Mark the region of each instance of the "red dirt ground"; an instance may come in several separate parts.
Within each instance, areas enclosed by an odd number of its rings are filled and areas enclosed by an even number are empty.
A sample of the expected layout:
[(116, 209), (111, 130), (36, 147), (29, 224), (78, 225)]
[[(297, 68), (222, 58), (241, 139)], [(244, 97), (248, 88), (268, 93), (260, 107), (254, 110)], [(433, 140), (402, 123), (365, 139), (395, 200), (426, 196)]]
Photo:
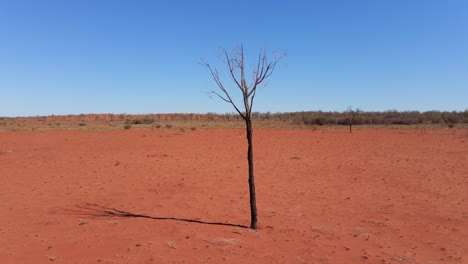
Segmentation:
[(234, 225), (249, 225), (249, 214), (245, 136), (243, 130), (202, 130), (182, 132), (166, 130), (116, 131), (54, 131), (0, 132), (0, 263), (295, 263), (468, 263), (468, 136), (466, 131), (430, 130), (422, 134), (414, 130), (357, 130), (350, 134), (343, 130), (315, 131), (306, 130), (290, 131), (256, 130), (254, 135), (259, 226), (257, 231), (229, 225), (214, 225), (207, 222), (228, 223)]

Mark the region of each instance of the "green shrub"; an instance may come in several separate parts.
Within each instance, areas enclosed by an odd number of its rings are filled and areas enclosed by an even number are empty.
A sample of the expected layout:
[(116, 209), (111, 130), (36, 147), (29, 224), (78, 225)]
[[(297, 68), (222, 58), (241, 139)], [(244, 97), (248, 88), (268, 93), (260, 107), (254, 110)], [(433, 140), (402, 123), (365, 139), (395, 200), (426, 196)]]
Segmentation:
[(130, 124), (126, 124), (122, 127), (126, 130), (129, 130), (132, 126)]

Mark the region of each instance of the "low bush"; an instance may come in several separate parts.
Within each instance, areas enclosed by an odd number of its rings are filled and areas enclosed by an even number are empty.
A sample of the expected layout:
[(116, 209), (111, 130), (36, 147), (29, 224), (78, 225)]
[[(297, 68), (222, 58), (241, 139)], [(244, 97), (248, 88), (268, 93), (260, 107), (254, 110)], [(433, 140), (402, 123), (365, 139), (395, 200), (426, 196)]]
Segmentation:
[(140, 118), (136, 119), (132, 119), (134, 120), (128, 119), (127, 119), (125, 123), (128, 124), (133, 124), (137, 125), (142, 124), (150, 124), (154, 123), (154, 119), (150, 118)]

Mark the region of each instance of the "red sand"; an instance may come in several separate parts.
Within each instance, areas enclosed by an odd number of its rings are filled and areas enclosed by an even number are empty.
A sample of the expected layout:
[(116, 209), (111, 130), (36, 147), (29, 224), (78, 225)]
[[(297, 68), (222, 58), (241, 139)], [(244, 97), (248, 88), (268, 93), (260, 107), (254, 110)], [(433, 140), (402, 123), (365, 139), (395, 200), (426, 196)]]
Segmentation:
[[(0, 263), (294, 263), (468, 263), (468, 136), (464, 130), (454, 135), (446, 130), (431, 130), (422, 135), (414, 130), (358, 130), (349, 135), (346, 131), (254, 131), (255, 166), (259, 217), (258, 231), (227, 225), (216, 225), (157, 218), (193, 219), (202, 222), (218, 222), (249, 226), (249, 214), (245, 136), (243, 130), (158, 131), (130, 130), (126, 131), (62, 131), (0, 132)], [(146, 215), (154, 218), (133, 217), (122, 212)]]

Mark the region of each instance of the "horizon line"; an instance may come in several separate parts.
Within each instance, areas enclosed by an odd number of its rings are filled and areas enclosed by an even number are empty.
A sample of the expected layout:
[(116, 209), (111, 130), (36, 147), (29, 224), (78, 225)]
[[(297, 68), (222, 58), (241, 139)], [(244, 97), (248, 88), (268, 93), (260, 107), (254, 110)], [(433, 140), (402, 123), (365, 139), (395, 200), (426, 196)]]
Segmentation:
[[(225, 112), (221, 113), (217, 112), (206, 112), (202, 113), (196, 112), (170, 112), (148, 113), (120, 113), (103, 112), (99, 113), (83, 113), (75, 114), (77, 113), (64, 114), (28, 115), (6, 116), (0, 115), (0, 118), (26, 118), (47, 117), (58, 116), (56, 117), (73, 116), (100, 115), (117, 115), (134, 116), (157, 115), (206, 115), (210, 114), (219, 115), (238, 115), (238, 112)], [(421, 113), (432, 112), (455, 112), (459, 113), (468, 112), (468, 107), (464, 110), (436, 110), (438, 109), (420, 111), (422, 110), (400, 110), (396, 109), (378, 110), (368, 111), (357, 108), (353, 109), (354, 112), (358, 110), (364, 113), (374, 113), (397, 112), (417, 112)], [(271, 112), (269, 111), (253, 111), (252, 113), (268, 114), (266, 113), (274, 114), (284, 114), (290, 113), (311, 112), (344, 113), (349, 111), (343, 110), (345, 111), (329, 110), (328, 111), (322, 110), (299, 110), (297, 111)]]

